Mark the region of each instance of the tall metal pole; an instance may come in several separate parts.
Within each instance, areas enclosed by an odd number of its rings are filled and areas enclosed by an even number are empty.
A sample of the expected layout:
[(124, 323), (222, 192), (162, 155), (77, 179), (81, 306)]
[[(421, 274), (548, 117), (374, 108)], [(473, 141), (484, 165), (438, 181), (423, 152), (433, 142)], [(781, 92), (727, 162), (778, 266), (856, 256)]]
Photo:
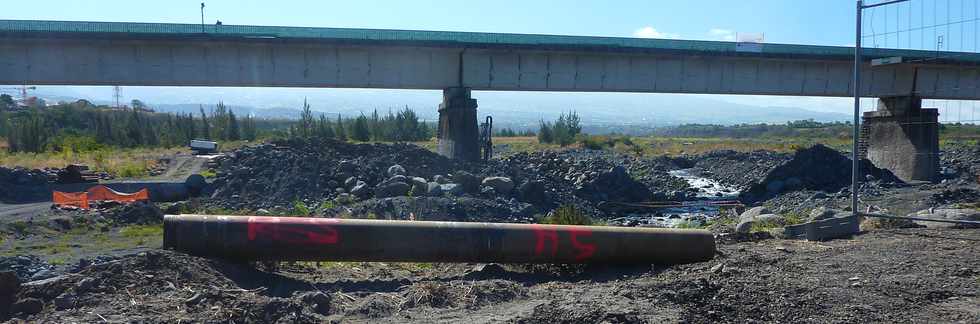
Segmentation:
[(201, 27), (202, 33), (205, 33), (205, 29), (204, 14), (205, 3), (203, 2), (201, 2)]
[(861, 36), (863, 0), (856, 0), (856, 32), (855, 39), (854, 60), (853, 89), (854, 99), (852, 153), (852, 174), (851, 197), (851, 209), (852, 213), (858, 213), (859, 162), (858, 157), (859, 135), (860, 129), (859, 125), (860, 121), (860, 88), (861, 48)]

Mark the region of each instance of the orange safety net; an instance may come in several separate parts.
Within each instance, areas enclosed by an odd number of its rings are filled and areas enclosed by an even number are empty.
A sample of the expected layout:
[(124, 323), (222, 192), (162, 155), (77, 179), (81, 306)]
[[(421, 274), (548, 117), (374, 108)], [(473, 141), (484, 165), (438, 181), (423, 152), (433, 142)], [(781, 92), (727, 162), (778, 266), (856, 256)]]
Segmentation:
[(87, 190), (88, 198), (90, 200), (108, 200), (122, 202), (128, 202), (145, 200), (149, 200), (149, 194), (147, 189), (142, 189), (134, 193), (121, 193), (113, 190), (103, 185), (96, 185)]
[(52, 197), (54, 204), (65, 206), (63, 205), (73, 206), (85, 209), (89, 209), (88, 197), (88, 193), (86, 192), (69, 193), (67, 192), (53, 191), (53, 197)]

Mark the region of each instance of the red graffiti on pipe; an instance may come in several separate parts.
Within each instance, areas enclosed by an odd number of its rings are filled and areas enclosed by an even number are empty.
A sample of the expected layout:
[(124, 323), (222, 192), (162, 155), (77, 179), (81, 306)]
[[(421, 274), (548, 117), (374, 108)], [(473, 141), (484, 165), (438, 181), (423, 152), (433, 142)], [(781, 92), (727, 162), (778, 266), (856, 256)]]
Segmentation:
[(585, 229), (569, 229), (568, 231), (573, 248), (577, 251), (575, 258), (576, 261), (580, 262), (592, 257), (596, 250), (596, 247), (594, 243), (584, 243), (579, 241), (579, 237), (591, 237), (592, 233), (591, 230)]
[[(580, 241), (580, 238), (592, 236), (591, 229), (573, 228), (562, 231), (568, 233), (570, 243), (575, 253), (574, 257), (576, 262), (584, 261), (592, 257), (596, 251), (596, 247), (594, 243), (588, 243)], [(556, 256), (559, 249), (559, 240), (560, 236), (558, 230), (544, 228), (541, 226), (535, 226), (534, 229), (536, 240), (534, 253), (539, 256), (545, 253), (546, 249), (552, 257)]]
[(266, 239), (285, 243), (300, 244), (336, 244), (340, 241), (339, 233), (331, 225), (340, 222), (336, 219), (316, 218), (289, 218), (284, 222), (282, 218), (278, 217), (249, 217), (247, 230), (248, 240), (253, 241), (259, 239)]

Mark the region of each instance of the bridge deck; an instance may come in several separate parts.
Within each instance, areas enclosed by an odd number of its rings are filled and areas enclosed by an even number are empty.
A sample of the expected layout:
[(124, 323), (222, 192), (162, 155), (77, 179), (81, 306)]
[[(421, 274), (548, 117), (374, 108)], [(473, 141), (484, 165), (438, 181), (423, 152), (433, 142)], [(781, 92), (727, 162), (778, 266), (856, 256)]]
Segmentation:
[[(318, 41), (332, 43), (356, 43), (399, 42), (406, 45), (490, 48), (518, 48), (588, 50), (612, 52), (658, 52), (663, 53), (680, 52), (704, 55), (783, 57), (793, 57), (847, 60), (853, 58), (853, 47), (765, 43), (758, 52), (737, 52), (736, 42), (617, 37), (607, 37), (439, 31), (268, 26), (232, 25), (204, 25), (204, 29), (198, 24), (111, 22), (63, 21), (0, 20), (0, 37), (44, 37), (154, 39), (200, 39), (204, 38), (297, 41)], [(925, 60), (947, 64), (980, 63), (980, 54), (975, 53), (865, 48), (862, 53), (867, 59), (882, 57), (898, 56), (913, 60)]]

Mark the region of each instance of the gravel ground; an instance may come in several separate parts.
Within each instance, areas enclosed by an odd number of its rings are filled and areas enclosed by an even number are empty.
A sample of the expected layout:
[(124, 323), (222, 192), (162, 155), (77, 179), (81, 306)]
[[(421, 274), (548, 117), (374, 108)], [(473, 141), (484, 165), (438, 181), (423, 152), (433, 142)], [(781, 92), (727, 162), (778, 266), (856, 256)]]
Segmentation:
[(78, 273), (25, 285), (17, 295), (21, 307), (40, 306), (40, 313), (16, 317), (27, 322), (90, 322), (113, 321), (162, 322), (274, 322), (279, 323), (352, 322), (520, 322), (524, 323), (665, 322), (715, 322), (734, 323), (763, 322), (838, 323), (873, 322), (980, 322), (980, 229), (941, 230), (921, 229), (877, 230), (850, 238), (825, 242), (720, 239), (719, 254), (713, 261), (670, 267), (644, 265), (631, 267), (432, 264), (330, 263), (319, 266), (285, 265), (275, 271), (253, 266), (199, 258), (161, 250), (150, 251), (90, 267)]

